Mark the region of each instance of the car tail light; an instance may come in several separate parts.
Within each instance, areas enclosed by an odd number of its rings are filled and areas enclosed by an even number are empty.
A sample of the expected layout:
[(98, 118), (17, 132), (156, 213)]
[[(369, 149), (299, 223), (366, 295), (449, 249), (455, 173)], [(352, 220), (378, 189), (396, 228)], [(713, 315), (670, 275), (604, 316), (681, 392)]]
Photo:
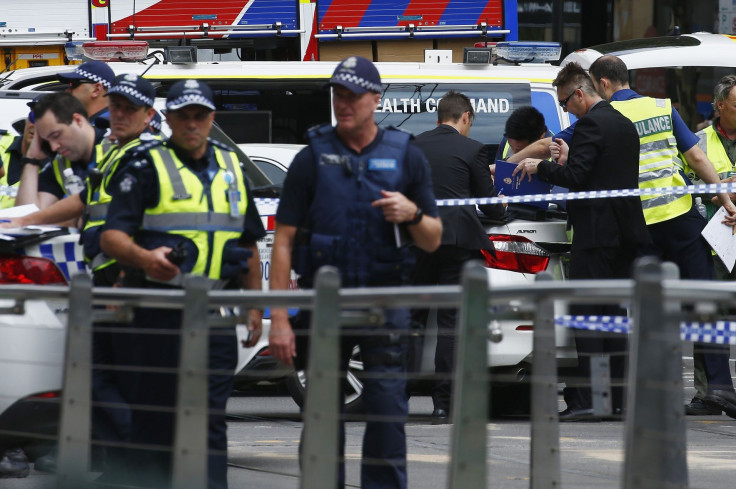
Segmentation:
[(515, 272), (535, 274), (546, 270), (550, 257), (548, 253), (530, 240), (522, 236), (502, 235), (489, 235), (489, 239), (493, 243), (495, 250), (495, 258), (491, 252), (484, 250), (481, 251), (485, 259), (485, 265), (490, 268), (513, 271)]
[(47, 391), (49, 392), (45, 392), (32, 395), (27, 397), (27, 399), (56, 399), (61, 397), (61, 391)]
[(53, 284), (65, 285), (68, 283), (65, 277), (55, 262), (46, 258), (34, 257), (10, 254), (0, 254), (0, 284), (20, 284), (43, 285), (55, 285)]

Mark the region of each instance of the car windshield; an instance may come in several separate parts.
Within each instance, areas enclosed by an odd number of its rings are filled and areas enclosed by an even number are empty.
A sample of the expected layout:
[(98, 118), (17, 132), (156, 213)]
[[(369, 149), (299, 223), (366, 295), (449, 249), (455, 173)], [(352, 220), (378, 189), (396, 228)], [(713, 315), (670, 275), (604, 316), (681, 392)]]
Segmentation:
[(651, 50), (659, 48), (684, 47), (698, 46), (701, 42), (696, 38), (688, 36), (668, 36), (666, 37), (659, 37), (636, 39), (614, 42), (600, 45), (590, 46), (588, 49), (597, 51), (604, 55), (619, 55), (634, 51), (647, 50)]

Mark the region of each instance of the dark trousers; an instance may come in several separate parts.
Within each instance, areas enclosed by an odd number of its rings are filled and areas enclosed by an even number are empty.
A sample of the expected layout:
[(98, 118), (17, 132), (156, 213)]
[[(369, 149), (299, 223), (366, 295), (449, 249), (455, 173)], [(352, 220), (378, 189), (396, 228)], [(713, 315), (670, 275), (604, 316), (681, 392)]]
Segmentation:
[[(483, 258), (478, 250), (469, 250), (450, 245), (442, 245), (433, 253), (428, 253), (420, 250), (416, 252), (416, 265), (412, 281), (413, 285), (456, 285), (460, 283), (461, 272), (465, 263), (472, 260)], [(452, 387), (452, 374), (454, 370), (456, 342), (456, 330), (458, 309), (454, 308), (437, 309), (437, 324), (438, 328), (435, 358), (435, 372), (437, 379), (433, 387), (432, 394), (434, 408), (450, 412)], [(413, 309), (412, 314), (412, 321), (425, 327), (427, 322), (429, 309)]]
[[(376, 327), (343, 327), (343, 333), (341, 337), (340, 366), (343, 382), (341, 386), (340, 399), (344, 399), (344, 385), (349, 361), (354, 347), (359, 345), (365, 374), (362, 378), (366, 423), (362, 448), (361, 475), (361, 488), (366, 489), (407, 489), (405, 421), (408, 415), (408, 399), (406, 393), (406, 375), (407, 333), (409, 328), (410, 314), (408, 309), (390, 309), (385, 311), (384, 334), (379, 334)], [(345, 426), (344, 405), (341, 401), (340, 434), (336, 455), (340, 461), (338, 476), (338, 488), (345, 488), (344, 454), (345, 450)], [(297, 328), (306, 329), (311, 321), (311, 315), (304, 311), (299, 316)], [(388, 334), (396, 331), (400, 334)]]
[[(98, 322), (94, 324), (92, 351), (92, 360), (95, 367), (92, 372), (92, 402), (101, 404), (92, 408), (93, 441), (105, 444), (103, 470), (108, 477), (124, 470), (122, 462), (123, 453), (121, 448), (114, 445), (129, 441), (131, 426), (131, 411), (128, 404), (129, 400), (124, 397), (126, 375), (115, 368), (124, 366), (124, 360), (130, 345), (130, 335), (114, 332), (115, 329), (125, 329), (126, 323), (102, 323)], [(93, 284), (97, 287), (111, 287), (117, 280), (120, 268), (116, 263), (93, 273)], [(96, 448), (94, 452), (101, 452)], [(105, 369), (104, 366), (113, 366)]]
[[(680, 272), (680, 277), (684, 279), (715, 280), (714, 267), (710, 247), (700, 233), (708, 222), (692, 207), (689, 212), (670, 220), (647, 226), (655, 246), (651, 253), (658, 256), (664, 261), (672, 261), (678, 265)], [(729, 356), (729, 345), (720, 345), (699, 343), (694, 345), (695, 355), (704, 367), (709, 389), (734, 389), (728, 362)]]
[[(172, 459), (171, 450), (174, 436), (175, 416), (172, 411), (175, 406), (177, 393), (177, 374), (150, 371), (130, 374), (132, 380), (126, 384), (132, 390), (128, 395), (135, 407), (132, 416), (131, 443), (141, 445), (140, 449), (129, 449), (127, 455), (129, 483), (156, 488), (169, 488), (171, 479)], [(237, 345), (234, 331), (230, 328), (217, 328), (210, 331), (208, 368), (213, 372), (208, 377), (208, 407), (210, 411), (208, 429), (208, 489), (227, 489), (227, 445), (225, 408), (232, 389), (233, 378), (232, 374), (237, 362)], [(178, 333), (181, 325), (182, 313), (178, 311), (144, 308), (135, 310), (133, 328), (141, 333), (132, 335), (131, 364), (152, 369), (177, 368), (179, 364), (180, 340)], [(139, 405), (165, 409), (160, 411), (139, 409)], [(158, 334), (145, 334), (155, 330)]]
[[(612, 408), (614, 412), (623, 408), (624, 402), (624, 386), (626, 366), (627, 339), (625, 335), (612, 333), (575, 329), (574, 333), (578, 358), (578, 366), (575, 372), (575, 379), (568, 384), (564, 391), (564, 398), (569, 408), (587, 409), (592, 407), (592, 398), (590, 384), (590, 356), (596, 354), (610, 354), (610, 376), (612, 384)], [(569, 274), (571, 279), (605, 279), (630, 278), (634, 261), (638, 254), (636, 249), (611, 247), (582, 250), (574, 250), (571, 254), (570, 269)], [(617, 306), (605, 305), (578, 305), (570, 307), (570, 315), (625, 315), (626, 311)]]

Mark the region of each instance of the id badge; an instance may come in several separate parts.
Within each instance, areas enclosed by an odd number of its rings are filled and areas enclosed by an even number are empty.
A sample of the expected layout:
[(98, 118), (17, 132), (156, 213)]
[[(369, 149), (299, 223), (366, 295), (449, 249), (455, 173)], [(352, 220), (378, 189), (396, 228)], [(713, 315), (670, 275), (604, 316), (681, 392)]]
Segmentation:
[(237, 188), (237, 184), (235, 181), (234, 175), (229, 171), (224, 174), (225, 181), (228, 185), (227, 195), (227, 199), (229, 203), (230, 211), (230, 217), (236, 218), (240, 216), (239, 211), (239, 202), (241, 198), (241, 193)]

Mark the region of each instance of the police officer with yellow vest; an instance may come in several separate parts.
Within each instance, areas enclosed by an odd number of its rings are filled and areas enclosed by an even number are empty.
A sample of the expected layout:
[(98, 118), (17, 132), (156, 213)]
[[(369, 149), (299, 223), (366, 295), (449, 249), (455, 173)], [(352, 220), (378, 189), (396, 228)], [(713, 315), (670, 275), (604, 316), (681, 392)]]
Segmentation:
[(15, 135), (2, 130), (0, 132), (0, 162), (2, 165), (2, 176), (0, 176), (0, 208), (14, 207), (15, 203), (15, 198), (9, 193), (11, 188), (17, 188), (20, 180), (20, 174), (24, 163), (22, 160), (32, 137), (32, 125), (26, 120), (27, 130), (30, 137), (26, 139), (24, 130), (24, 135)]
[[(87, 113), (82, 103), (70, 93), (54, 93), (43, 96), (33, 108), (35, 127), (35, 134), (26, 156), (15, 205), (35, 204), (41, 209), (47, 207), (69, 195), (80, 192), (81, 186), (76, 189), (69, 186), (64, 174), (64, 170), (70, 168), (75, 176), (84, 181), (88, 172), (112, 150), (112, 144), (100, 144), (104, 137), (104, 130), (93, 127), (87, 119)], [(44, 159), (56, 154), (48, 164)], [(39, 173), (39, 166), (43, 167)]]
[[(203, 83), (193, 80), (176, 82), (168, 91), (166, 119), (172, 133), (170, 140), (142, 145), (116, 174), (111, 187), (114, 191), (101, 241), (103, 251), (125, 266), (126, 283), (139, 287), (168, 288), (181, 286), (185, 275), (205, 276), (213, 287), (240, 287), (261, 290), (260, 262), (256, 242), (265, 232), (237, 155), (228, 147), (208, 139), (214, 119), (215, 106), (211, 89)], [(214, 331), (210, 338), (210, 368), (219, 373), (209, 375), (209, 449), (208, 466), (209, 488), (227, 488), (226, 465), (227, 438), (224, 411), (232, 386), (232, 375), (221, 373), (234, 371), (237, 360), (237, 348), (234, 332), (230, 330)], [(172, 452), (159, 450), (159, 446), (172, 447), (174, 419), (172, 412), (134, 410), (131, 442), (151, 449), (129, 450), (130, 479), (122, 482), (157, 487), (169, 487)], [(178, 365), (179, 340), (177, 335), (165, 334), (134, 334), (133, 364), (143, 367), (174, 367)], [(134, 375), (136, 387), (130, 400), (132, 404), (173, 408), (176, 397), (176, 375), (146, 372)], [(182, 312), (138, 307), (132, 323), (133, 330), (160, 329), (176, 330), (180, 328)], [(248, 346), (253, 346), (260, 336), (262, 311), (252, 308), (248, 328), (254, 333)], [(171, 255), (175, 249), (178, 261)]]
[[(106, 138), (98, 144), (98, 153), (105, 154), (94, 169), (89, 171), (85, 187), (79, 194), (70, 195), (41, 210), (0, 225), (4, 227), (16, 227), (72, 221), (84, 216), (84, 223), (81, 239), (88, 264), (93, 270), (93, 278), (95, 286), (112, 286), (117, 281), (120, 271), (116, 263), (101, 252), (99, 240), (107, 206), (111, 198), (106, 188), (121, 158), (127, 150), (139, 146), (143, 139), (150, 141), (154, 138), (146, 132), (155, 112), (153, 108), (155, 89), (151, 83), (135, 74), (127, 74), (118, 76), (108, 93), (110, 104), (111, 139)], [(118, 375), (114, 371), (95, 369), (93, 373), (93, 401), (107, 404), (106, 407), (93, 409), (93, 425), (96, 439), (112, 442), (127, 441), (130, 431), (130, 411), (120, 389)], [(93, 362), (98, 365), (116, 364), (119, 353), (126, 348), (128, 337), (124, 335), (113, 336), (102, 331), (104, 325), (97, 322), (93, 345)], [(110, 447), (107, 451), (105, 471), (109, 472), (117, 468), (115, 451)], [(44, 462), (47, 469), (53, 470), (54, 458), (50, 456), (37, 461), (37, 468), (42, 467)]]
[[(657, 99), (640, 96), (629, 88), (627, 66), (616, 56), (604, 56), (595, 61), (589, 68), (590, 75), (599, 93), (635, 124), (640, 138), (640, 155), (639, 188), (683, 186), (687, 183), (678, 169), (682, 166), (678, 157), (678, 150), (684, 156), (689, 167), (704, 183), (719, 183), (720, 177), (698, 144), (698, 138), (686, 127), (668, 99)], [(648, 229), (656, 247), (655, 253), (663, 259), (677, 263), (682, 278), (711, 280), (715, 278), (714, 269), (710, 248), (700, 233), (707, 223), (694, 207), (691, 195), (662, 194), (642, 197), (642, 204)], [(736, 418), (736, 395), (730, 374), (728, 360), (729, 346), (701, 344), (697, 346), (702, 353), (709, 390), (705, 398), (705, 403), (721, 409), (731, 417)], [(736, 224), (736, 208), (727, 193), (718, 195), (729, 215), (724, 222), (730, 225)]]

